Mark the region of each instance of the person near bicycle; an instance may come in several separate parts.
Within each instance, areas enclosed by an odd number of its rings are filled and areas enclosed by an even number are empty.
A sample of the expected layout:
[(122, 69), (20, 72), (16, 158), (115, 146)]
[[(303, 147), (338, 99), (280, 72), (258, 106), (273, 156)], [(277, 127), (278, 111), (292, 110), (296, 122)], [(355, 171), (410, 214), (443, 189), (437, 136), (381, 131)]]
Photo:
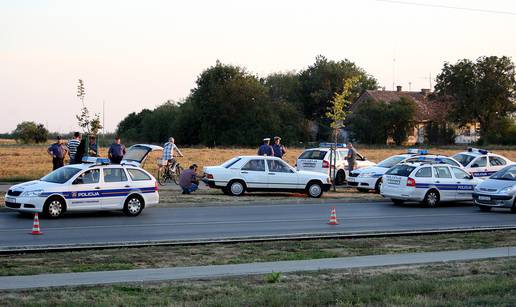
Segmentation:
[(176, 166), (177, 163), (174, 157), (174, 153), (176, 152), (179, 157), (183, 157), (183, 155), (179, 149), (175, 144), (175, 139), (172, 137), (170, 137), (167, 143), (164, 144), (163, 149), (163, 155), (162, 159), (167, 162), (167, 166), (172, 170), (174, 170)]
[(199, 183), (199, 179), (203, 178), (204, 177), (198, 175), (197, 172), (197, 166), (196, 164), (192, 164), (189, 168), (181, 172), (179, 179), (179, 185), (182, 189), (182, 194), (189, 194), (197, 190), (198, 188)]

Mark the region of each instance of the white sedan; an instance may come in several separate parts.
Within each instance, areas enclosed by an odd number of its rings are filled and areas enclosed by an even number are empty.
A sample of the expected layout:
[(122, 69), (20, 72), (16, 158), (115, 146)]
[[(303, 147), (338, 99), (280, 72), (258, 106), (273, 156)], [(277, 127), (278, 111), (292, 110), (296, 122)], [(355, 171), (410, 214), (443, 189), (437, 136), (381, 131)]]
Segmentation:
[(85, 159), (86, 163), (63, 166), (38, 180), (27, 182), (12, 186), (5, 195), (5, 207), (24, 213), (42, 213), (49, 218), (56, 218), (69, 211), (122, 210), (127, 216), (138, 216), (144, 208), (159, 203), (157, 180), (149, 173), (140, 167), (149, 153), (155, 150), (161, 150), (160, 146), (146, 145), (135, 145), (129, 148), (121, 164), (109, 164), (109, 159), (97, 158)]
[(262, 191), (273, 191), (302, 192), (306, 193), (311, 197), (317, 198), (330, 189), (331, 181), (328, 175), (310, 171), (299, 171), (280, 159), (275, 157), (255, 156), (238, 156), (227, 161), (219, 166), (210, 166), (204, 168), (205, 177), (204, 182), (212, 188), (217, 188), (222, 190), (226, 194), (238, 196), (245, 192)]

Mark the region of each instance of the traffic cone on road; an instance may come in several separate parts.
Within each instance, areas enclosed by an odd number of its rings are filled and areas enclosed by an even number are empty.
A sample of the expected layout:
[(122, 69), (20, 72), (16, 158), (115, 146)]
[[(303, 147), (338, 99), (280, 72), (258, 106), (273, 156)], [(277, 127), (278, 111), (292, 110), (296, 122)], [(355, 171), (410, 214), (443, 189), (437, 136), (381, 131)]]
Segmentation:
[(31, 234), (34, 235), (41, 235), (43, 234), (40, 229), (38, 213), (35, 213), (33, 222), (33, 226)]
[(328, 223), (330, 225), (337, 225), (339, 224), (337, 220), (336, 212), (336, 208), (334, 206), (331, 211), (330, 219)]

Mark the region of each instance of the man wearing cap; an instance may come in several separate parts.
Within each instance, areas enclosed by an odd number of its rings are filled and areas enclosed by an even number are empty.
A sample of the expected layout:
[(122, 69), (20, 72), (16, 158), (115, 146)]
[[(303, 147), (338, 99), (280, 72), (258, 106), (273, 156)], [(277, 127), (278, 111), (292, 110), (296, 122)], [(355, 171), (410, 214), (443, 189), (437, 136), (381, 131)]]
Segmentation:
[(115, 137), (115, 141), (114, 143), (110, 145), (108, 152), (108, 156), (112, 164), (120, 164), (121, 161), (126, 152), (126, 150), (125, 146), (121, 144), (120, 138), (121, 137), (117, 136)]
[(55, 170), (63, 166), (64, 166), (64, 158), (66, 154), (68, 151), (65, 145), (64, 146), (64, 142), (60, 136), (57, 136), (57, 142), (48, 147), (47, 151), (50, 156), (52, 156), (53, 170)]
[(262, 156), (272, 156), (274, 155), (272, 147), (268, 144), (270, 144), (270, 138), (265, 138), (263, 139), (263, 143), (259, 148), (257, 154), (257, 155)]
[(286, 153), (286, 149), (284, 145), (283, 147), (283, 144), (280, 144), (281, 140), (282, 139), (278, 136), (277, 136), (275, 137), (274, 138), (274, 143), (272, 146), (273, 152), (275, 157), (282, 158), (285, 153)]

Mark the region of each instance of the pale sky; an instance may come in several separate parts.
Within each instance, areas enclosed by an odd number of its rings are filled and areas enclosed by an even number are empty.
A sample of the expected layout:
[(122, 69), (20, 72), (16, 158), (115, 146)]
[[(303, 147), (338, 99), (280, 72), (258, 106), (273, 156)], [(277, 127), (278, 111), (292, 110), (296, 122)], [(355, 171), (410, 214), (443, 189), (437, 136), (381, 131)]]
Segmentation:
[(516, 60), (516, 1), (506, 0), (407, 0), (402, 2), (421, 3), (511, 12), (515, 14), (502, 14), (409, 5), (375, 0), (261, 1), (224, 0), (154, 1), (67, 0), (59, 1), (0, 0), (0, 132), (11, 132), (20, 121), (34, 121), (45, 124), (51, 131), (67, 132), (78, 129), (74, 115), (79, 112), (80, 104), (76, 96), (77, 78), (83, 78), (86, 88), (86, 102), (92, 112), (102, 112), (102, 101), (106, 106), (105, 119), (107, 131), (114, 131), (118, 122), (131, 112), (154, 107), (169, 99), (180, 100), (188, 95), (198, 75), (218, 59), (224, 63), (244, 66), (253, 73), (263, 77), (271, 72), (301, 70), (312, 64), (319, 53), (333, 60), (349, 59), (365, 69), (389, 90), (395, 83), (414, 90), (429, 87), (429, 74), (434, 78), (446, 61), (454, 62), (462, 58), (474, 59), (484, 55), (507, 55)]

